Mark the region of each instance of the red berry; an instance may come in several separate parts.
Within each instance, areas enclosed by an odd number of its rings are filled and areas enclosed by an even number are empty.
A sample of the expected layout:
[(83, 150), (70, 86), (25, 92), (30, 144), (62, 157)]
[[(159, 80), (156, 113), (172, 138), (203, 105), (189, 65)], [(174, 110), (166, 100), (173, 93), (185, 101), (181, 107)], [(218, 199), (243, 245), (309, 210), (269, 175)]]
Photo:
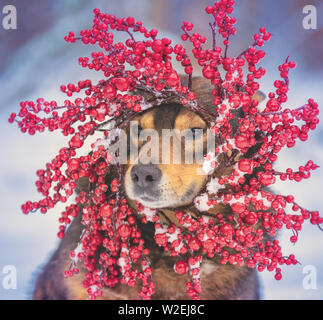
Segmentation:
[(188, 263), (185, 261), (180, 261), (176, 262), (176, 263), (174, 267), (175, 268), (175, 272), (181, 275), (182, 275), (188, 272), (189, 266), (188, 268)]
[(120, 237), (124, 237), (125, 238), (130, 236), (131, 229), (130, 229), (129, 225), (125, 224), (121, 225), (118, 229), (117, 232)]
[(200, 249), (201, 245), (200, 241), (196, 238), (191, 238), (188, 243), (188, 246), (191, 250), (196, 251)]
[(116, 97), (116, 90), (112, 85), (109, 85), (105, 86), (103, 90), (103, 94), (105, 98), (105, 99), (110, 100)]
[(69, 160), (67, 164), (68, 168), (68, 170), (72, 172), (78, 170), (80, 166), (80, 162), (79, 159), (75, 158), (73, 158)]
[(108, 204), (105, 204), (101, 206), (100, 211), (100, 216), (104, 218), (108, 218), (112, 216), (113, 212), (113, 211), (112, 207)]
[(166, 78), (166, 82), (168, 86), (173, 87), (177, 86), (179, 83), (180, 78), (179, 77), (176, 71), (174, 71)]
[(129, 86), (128, 80), (126, 78), (122, 77), (118, 78), (117, 79), (115, 82), (115, 85), (118, 90), (123, 91), (123, 92), (128, 90)]

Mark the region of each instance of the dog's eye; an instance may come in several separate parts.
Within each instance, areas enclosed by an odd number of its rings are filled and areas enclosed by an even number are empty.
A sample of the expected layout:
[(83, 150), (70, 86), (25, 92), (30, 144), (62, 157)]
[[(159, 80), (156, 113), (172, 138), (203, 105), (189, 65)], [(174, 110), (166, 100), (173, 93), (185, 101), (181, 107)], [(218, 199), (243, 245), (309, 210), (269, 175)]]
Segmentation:
[(202, 137), (204, 133), (205, 130), (202, 128), (198, 127), (194, 127), (190, 129), (192, 133), (192, 135), (194, 139), (198, 139)]
[(136, 123), (137, 124), (132, 125), (131, 129), (131, 133), (134, 135), (138, 135), (138, 137), (143, 129), (140, 125)]
[(138, 126), (138, 137), (143, 129), (139, 124)]

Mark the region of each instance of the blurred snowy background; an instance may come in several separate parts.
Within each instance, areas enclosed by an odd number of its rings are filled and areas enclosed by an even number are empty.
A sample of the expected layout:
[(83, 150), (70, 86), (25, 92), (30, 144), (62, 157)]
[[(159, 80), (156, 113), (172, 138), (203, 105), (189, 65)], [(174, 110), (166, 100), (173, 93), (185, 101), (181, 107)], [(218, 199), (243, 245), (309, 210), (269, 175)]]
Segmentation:
[[(44, 215), (38, 213), (25, 216), (20, 211), (21, 204), (27, 200), (36, 200), (40, 197), (35, 190), (34, 183), (36, 179), (35, 171), (54, 156), (59, 147), (64, 146), (67, 140), (56, 135), (40, 134), (33, 137), (21, 134), (15, 125), (10, 125), (7, 120), (11, 112), (17, 112), (20, 100), (34, 100), (40, 97), (61, 100), (65, 98), (59, 93), (59, 85), (88, 78), (97, 79), (101, 76), (78, 67), (77, 57), (89, 55), (92, 48), (78, 43), (71, 46), (62, 39), (70, 30), (78, 31), (91, 25), (93, 7), (97, 7), (106, 12), (119, 16), (133, 16), (138, 20), (142, 20), (148, 28), (156, 27), (166, 36), (176, 41), (180, 40), (180, 27), (183, 20), (191, 21), (201, 33), (208, 34), (208, 16), (204, 14), (204, 7), (213, 2), (205, 0), (93, 0), (49, 0), (35, 1), (11, 0), (9, 4), (16, 5), (18, 15), (17, 30), (5, 30), (0, 26), (0, 155), (0, 299), (29, 299), (36, 273), (57, 246), (58, 210), (54, 210)], [(231, 51), (236, 56), (251, 43), (253, 33), (257, 32), (260, 26), (264, 26), (274, 35), (265, 48), (267, 55), (262, 65), (267, 69), (267, 75), (261, 82), (263, 92), (273, 90), (272, 82), (280, 76), (276, 68), (289, 54), (297, 63), (297, 68), (291, 74), (289, 107), (302, 106), (310, 96), (323, 106), (323, 28), (323, 1), (310, 0), (317, 10), (317, 30), (306, 30), (302, 27), (303, 7), (309, 3), (304, 0), (244, 0), (237, 3), (234, 16), (238, 19), (237, 32)], [(323, 232), (306, 222), (295, 247), (289, 243), (290, 232), (285, 231), (280, 234), (284, 254), (294, 253), (302, 264), (283, 268), (283, 280), (275, 281), (271, 272), (261, 273), (262, 299), (323, 299)], [(323, 176), (321, 169), (314, 172), (310, 180), (299, 183), (279, 183), (276, 188), (282, 194), (294, 194), (301, 205), (311, 210), (319, 209), (323, 214)], [(322, 124), (311, 135), (307, 144), (298, 143), (295, 148), (284, 152), (277, 167), (284, 170), (288, 167), (297, 168), (310, 159), (322, 166), (323, 159)], [(17, 270), (17, 289), (5, 290), (2, 283), (6, 275), (4, 269), (6, 265), (14, 265)], [(303, 289), (303, 267), (312, 264), (316, 269), (316, 289)], [(0, 0), (0, 10), (9, 3)]]

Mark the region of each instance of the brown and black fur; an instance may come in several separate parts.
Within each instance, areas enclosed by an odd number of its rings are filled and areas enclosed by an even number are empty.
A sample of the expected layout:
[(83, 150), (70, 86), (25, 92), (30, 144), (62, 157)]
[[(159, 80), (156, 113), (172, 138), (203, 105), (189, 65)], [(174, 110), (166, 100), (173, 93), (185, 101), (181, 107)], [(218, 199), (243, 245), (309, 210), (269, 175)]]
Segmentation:
[[(80, 268), (80, 273), (70, 278), (64, 278), (64, 270), (68, 269), (70, 264), (69, 253), (76, 247), (82, 231), (81, 216), (77, 216), (72, 223), (56, 251), (52, 256), (37, 278), (33, 295), (33, 299), (87, 299), (86, 289), (82, 287), (85, 271)], [(256, 271), (245, 266), (241, 267), (230, 265), (221, 265), (217, 260), (204, 258), (201, 268), (201, 278), (202, 288), (201, 299), (259, 299), (259, 283)], [(146, 246), (150, 249), (150, 259), (153, 271), (153, 276), (156, 287), (152, 299), (187, 299), (185, 283), (189, 280), (187, 275), (178, 275), (173, 268), (176, 258), (171, 257), (154, 242), (154, 226), (150, 223), (142, 225), (139, 218), (137, 222)], [(207, 180), (207, 176), (196, 175), (196, 169), (201, 165), (194, 163), (189, 165), (160, 165), (160, 171), (167, 173), (171, 183), (167, 184), (167, 188), (174, 188), (180, 198), (182, 186), (189, 183), (198, 187), (189, 198), (177, 207), (187, 208), (187, 212), (194, 216), (192, 201), (197, 194), (203, 189)], [(159, 106), (136, 117), (141, 121), (146, 116), (146, 126), (159, 130), (163, 128), (172, 128), (179, 116), (183, 117), (181, 123), (191, 123), (194, 127), (198, 122), (202, 127), (204, 121), (203, 116), (191, 114), (181, 106), (169, 104), (170, 105)], [(115, 288), (103, 288), (103, 296), (99, 299), (118, 300), (138, 299), (139, 283), (134, 288), (118, 284)], [(197, 95), (199, 104), (208, 109), (212, 109), (213, 100), (210, 86), (201, 78), (193, 79), (193, 90)], [(162, 218), (166, 223), (170, 221), (175, 223), (174, 213), (176, 212), (176, 206), (160, 208)], [(133, 164), (124, 167), (125, 183), (131, 184), (129, 173)], [(212, 214), (220, 212), (226, 214), (225, 206), (219, 206), (209, 212)], [(227, 174), (229, 168), (218, 170), (218, 175)], [(129, 198), (129, 202), (136, 210), (135, 199)], [(259, 93), (255, 98), (260, 101), (264, 98)]]

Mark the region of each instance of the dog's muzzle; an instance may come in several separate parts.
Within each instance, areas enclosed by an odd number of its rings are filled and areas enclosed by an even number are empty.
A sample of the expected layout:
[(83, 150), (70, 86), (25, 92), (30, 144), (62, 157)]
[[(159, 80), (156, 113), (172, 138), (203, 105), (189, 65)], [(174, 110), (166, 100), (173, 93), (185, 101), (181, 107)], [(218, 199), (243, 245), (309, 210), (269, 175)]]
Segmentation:
[(160, 181), (162, 176), (162, 172), (156, 165), (150, 164), (145, 165), (143, 164), (139, 164), (134, 166), (131, 170), (130, 174), (133, 185), (133, 192), (142, 199), (146, 198), (146, 200), (153, 200), (159, 196), (158, 185)]

